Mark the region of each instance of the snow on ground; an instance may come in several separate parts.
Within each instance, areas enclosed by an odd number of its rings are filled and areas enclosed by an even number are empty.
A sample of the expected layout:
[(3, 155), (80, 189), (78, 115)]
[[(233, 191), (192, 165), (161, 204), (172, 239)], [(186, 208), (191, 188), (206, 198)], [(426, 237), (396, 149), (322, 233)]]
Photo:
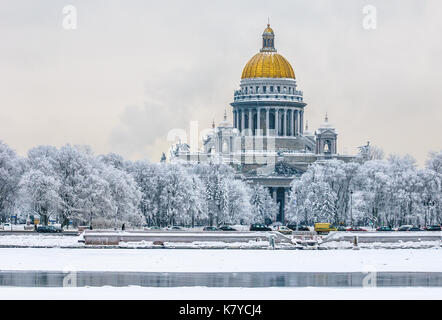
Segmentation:
[[(269, 249), (269, 241), (260, 241), (238, 242), (234, 242), (230, 243), (221, 241), (195, 241), (191, 243), (175, 242), (163, 242), (163, 248), (174, 249), (179, 249), (183, 248), (188, 249), (254, 249)], [(119, 247), (122, 248), (154, 248), (159, 246), (152, 243), (154, 242), (145, 241), (138, 242), (120, 242)], [(286, 247), (294, 247), (289, 244), (285, 244)], [(277, 246), (284, 247), (284, 243)]]
[(370, 249), (362, 250), (233, 250), (153, 249), (136, 250), (132, 249), (72, 249), (50, 248), (0, 248), (0, 270), (36, 270), (59, 271), (67, 270), (84, 271), (128, 271), (151, 272), (326, 272), (364, 272), (368, 270), (385, 271), (401, 271), (442, 272), (442, 249), (430, 249), (414, 250), (410, 249), (398, 250)]
[[(85, 247), (84, 243), (78, 242), (78, 240), (83, 237), (70, 236), (36, 235), (7, 235), (3, 236), (0, 236), (0, 247), (35, 248), (80, 248)], [(164, 242), (163, 248), (174, 249), (172, 248), (205, 249), (265, 249), (269, 248), (269, 241), (230, 242), (216, 241), (196, 241), (191, 243), (173, 242)], [(159, 246), (147, 241), (141, 241), (137, 242), (122, 242), (117, 246), (120, 248), (138, 248), (142, 249), (151, 248), (158, 248)], [(277, 245), (279, 247), (292, 247), (291, 245), (282, 243)]]
[(83, 247), (84, 244), (78, 242), (79, 237), (75, 236), (51, 235), (33, 234), (35, 235), (4, 235), (0, 236), (0, 246), (32, 247)]
[(128, 299), (133, 300), (137, 299), (164, 300), (241, 300), (245, 297), (250, 300), (274, 300), (322, 299), (345, 300), (372, 299), (378, 300), (405, 299), (413, 299), (436, 300), (442, 299), (442, 288), (405, 288), (401, 287), (395, 288), (283, 288), (224, 288), (190, 287), (163, 288), (139, 287), (118, 287), (42, 288), (3, 287), (0, 291), (0, 300), (29, 299), (55, 300), (68, 299)]
[(324, 240), (338, 240), (344, 237), (353, 237), (357, 236), (362, 237), (366, 236), (375, 237), (393, 237), (391, 238), (400, 237), (417, 237), (422, 236), (423, 239), (426, 236), (437, 236), (442, 237), (442, 232), (440, 231), (428, 232), (430, 231), (424, 231), (402, 232), (392, 232), (330, 232), (328, 236), (324, 236)]
[[(358, 247), (361, 249), (418, 249), (439, 248), (441, 245), (441, 243), (438, 239), (437, 241), (422, 241), (388, 242), (377, 242), (367, 243), (359, 242)], [(320, 247), (323, 249), (350, 249), (354, 248), (353, 243), (348, 241), (330, 241), (321, 244)]]

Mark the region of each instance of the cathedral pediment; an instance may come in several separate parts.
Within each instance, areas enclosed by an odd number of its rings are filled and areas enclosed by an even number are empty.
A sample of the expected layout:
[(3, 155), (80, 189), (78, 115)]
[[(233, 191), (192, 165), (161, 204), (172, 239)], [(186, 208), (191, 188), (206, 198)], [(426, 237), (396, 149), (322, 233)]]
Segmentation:
[(287, 176), (301, 176), (304, 172), (297, 168), (295, 166), (283, 161), (279, 161), (275, 164), (275, 168), (274, 173), (278, 175)]

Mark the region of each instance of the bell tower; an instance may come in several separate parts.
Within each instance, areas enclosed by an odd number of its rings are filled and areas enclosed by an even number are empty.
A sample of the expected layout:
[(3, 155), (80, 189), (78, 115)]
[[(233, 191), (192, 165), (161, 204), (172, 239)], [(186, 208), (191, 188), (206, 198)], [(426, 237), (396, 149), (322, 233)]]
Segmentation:
[(337, 154), (337, 133), (335, 128), (328, 121), (328, 115), (326, 114), (324, 123), (320, 127), (315, 133), (316, 139), (315, 153), (320, 155), (324, 155), (329, 156)]

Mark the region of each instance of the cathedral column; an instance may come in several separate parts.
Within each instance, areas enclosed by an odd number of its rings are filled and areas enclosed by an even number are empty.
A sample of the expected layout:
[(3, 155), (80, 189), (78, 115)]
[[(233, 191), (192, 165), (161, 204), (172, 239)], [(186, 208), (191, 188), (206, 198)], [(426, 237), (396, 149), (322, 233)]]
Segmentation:
[(295, 110), (292, 109), (291, 116), (291, 136), (295, 136), (296, 135), (295, 128)]
[(267, 107), (266, 110), (266, 136), (269, 136), (269, 129), (270, 125), (269, 118), (269, 112), (270, 108)]
[(237, 126), (237, 114), (235, 109), (233, 112), (234, 126), (235, 129)]
[(275, 109), (275, 126), (276, 136), (280, 135), (279, 134), (279, 109)]
[(245, 118), (244, 116), (245, 114), (243, 109), (241, 109), (241, 131), (244, 131), (245, 122)]
[(297, 136), (299, 133), (299, 120), (298, 116), (299, 114), (298, 110), (295, 110), (295, 135)]
[(257, 124), (256, 129), (258, 132), (257, 136), (258, 135), (261, 135), (259, 129), (260, 131), (260, 122), (261, 118), (260, 113), (260, 108), (257, 108)]
[(304, 111), (302, 109), (300, 112), (300, 128), (299, 126), (300, 130), (300, 133), (302, 136), (303, 132), (303, 128), (304, 130), (303, 125), (303, 115)]
[(249, 116), (248, 117), (249, 119), (248, 123), (248, 127), (250, 135), (251, 135), (255, 134), (253, 132), (253, 120), (252, 109), (249, 109), (248, 112)]
[(283, 123), (284, 121), (283, 128), (283, 136), (287, 136), (287, 110), (288, 109), (284, 108), (284, 118)]
[(289, 192), (288, 188), (284, 188), (284, 210), (282, 211), (281, 220), (284, 224), (285, 216), (285, 211), (288, 205), (288, 202)]

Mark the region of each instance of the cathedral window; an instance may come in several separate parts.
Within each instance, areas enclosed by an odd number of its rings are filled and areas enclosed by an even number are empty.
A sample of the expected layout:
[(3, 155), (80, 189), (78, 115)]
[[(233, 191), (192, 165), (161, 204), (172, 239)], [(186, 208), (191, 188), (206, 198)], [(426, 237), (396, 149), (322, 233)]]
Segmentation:
[(270, 92), (273, 93), (274, 89), (274, 87), (272, 86), (270, 86)]
[(266, 93), (267, 87), (265, 86), (263, 86), (263, 92)]

